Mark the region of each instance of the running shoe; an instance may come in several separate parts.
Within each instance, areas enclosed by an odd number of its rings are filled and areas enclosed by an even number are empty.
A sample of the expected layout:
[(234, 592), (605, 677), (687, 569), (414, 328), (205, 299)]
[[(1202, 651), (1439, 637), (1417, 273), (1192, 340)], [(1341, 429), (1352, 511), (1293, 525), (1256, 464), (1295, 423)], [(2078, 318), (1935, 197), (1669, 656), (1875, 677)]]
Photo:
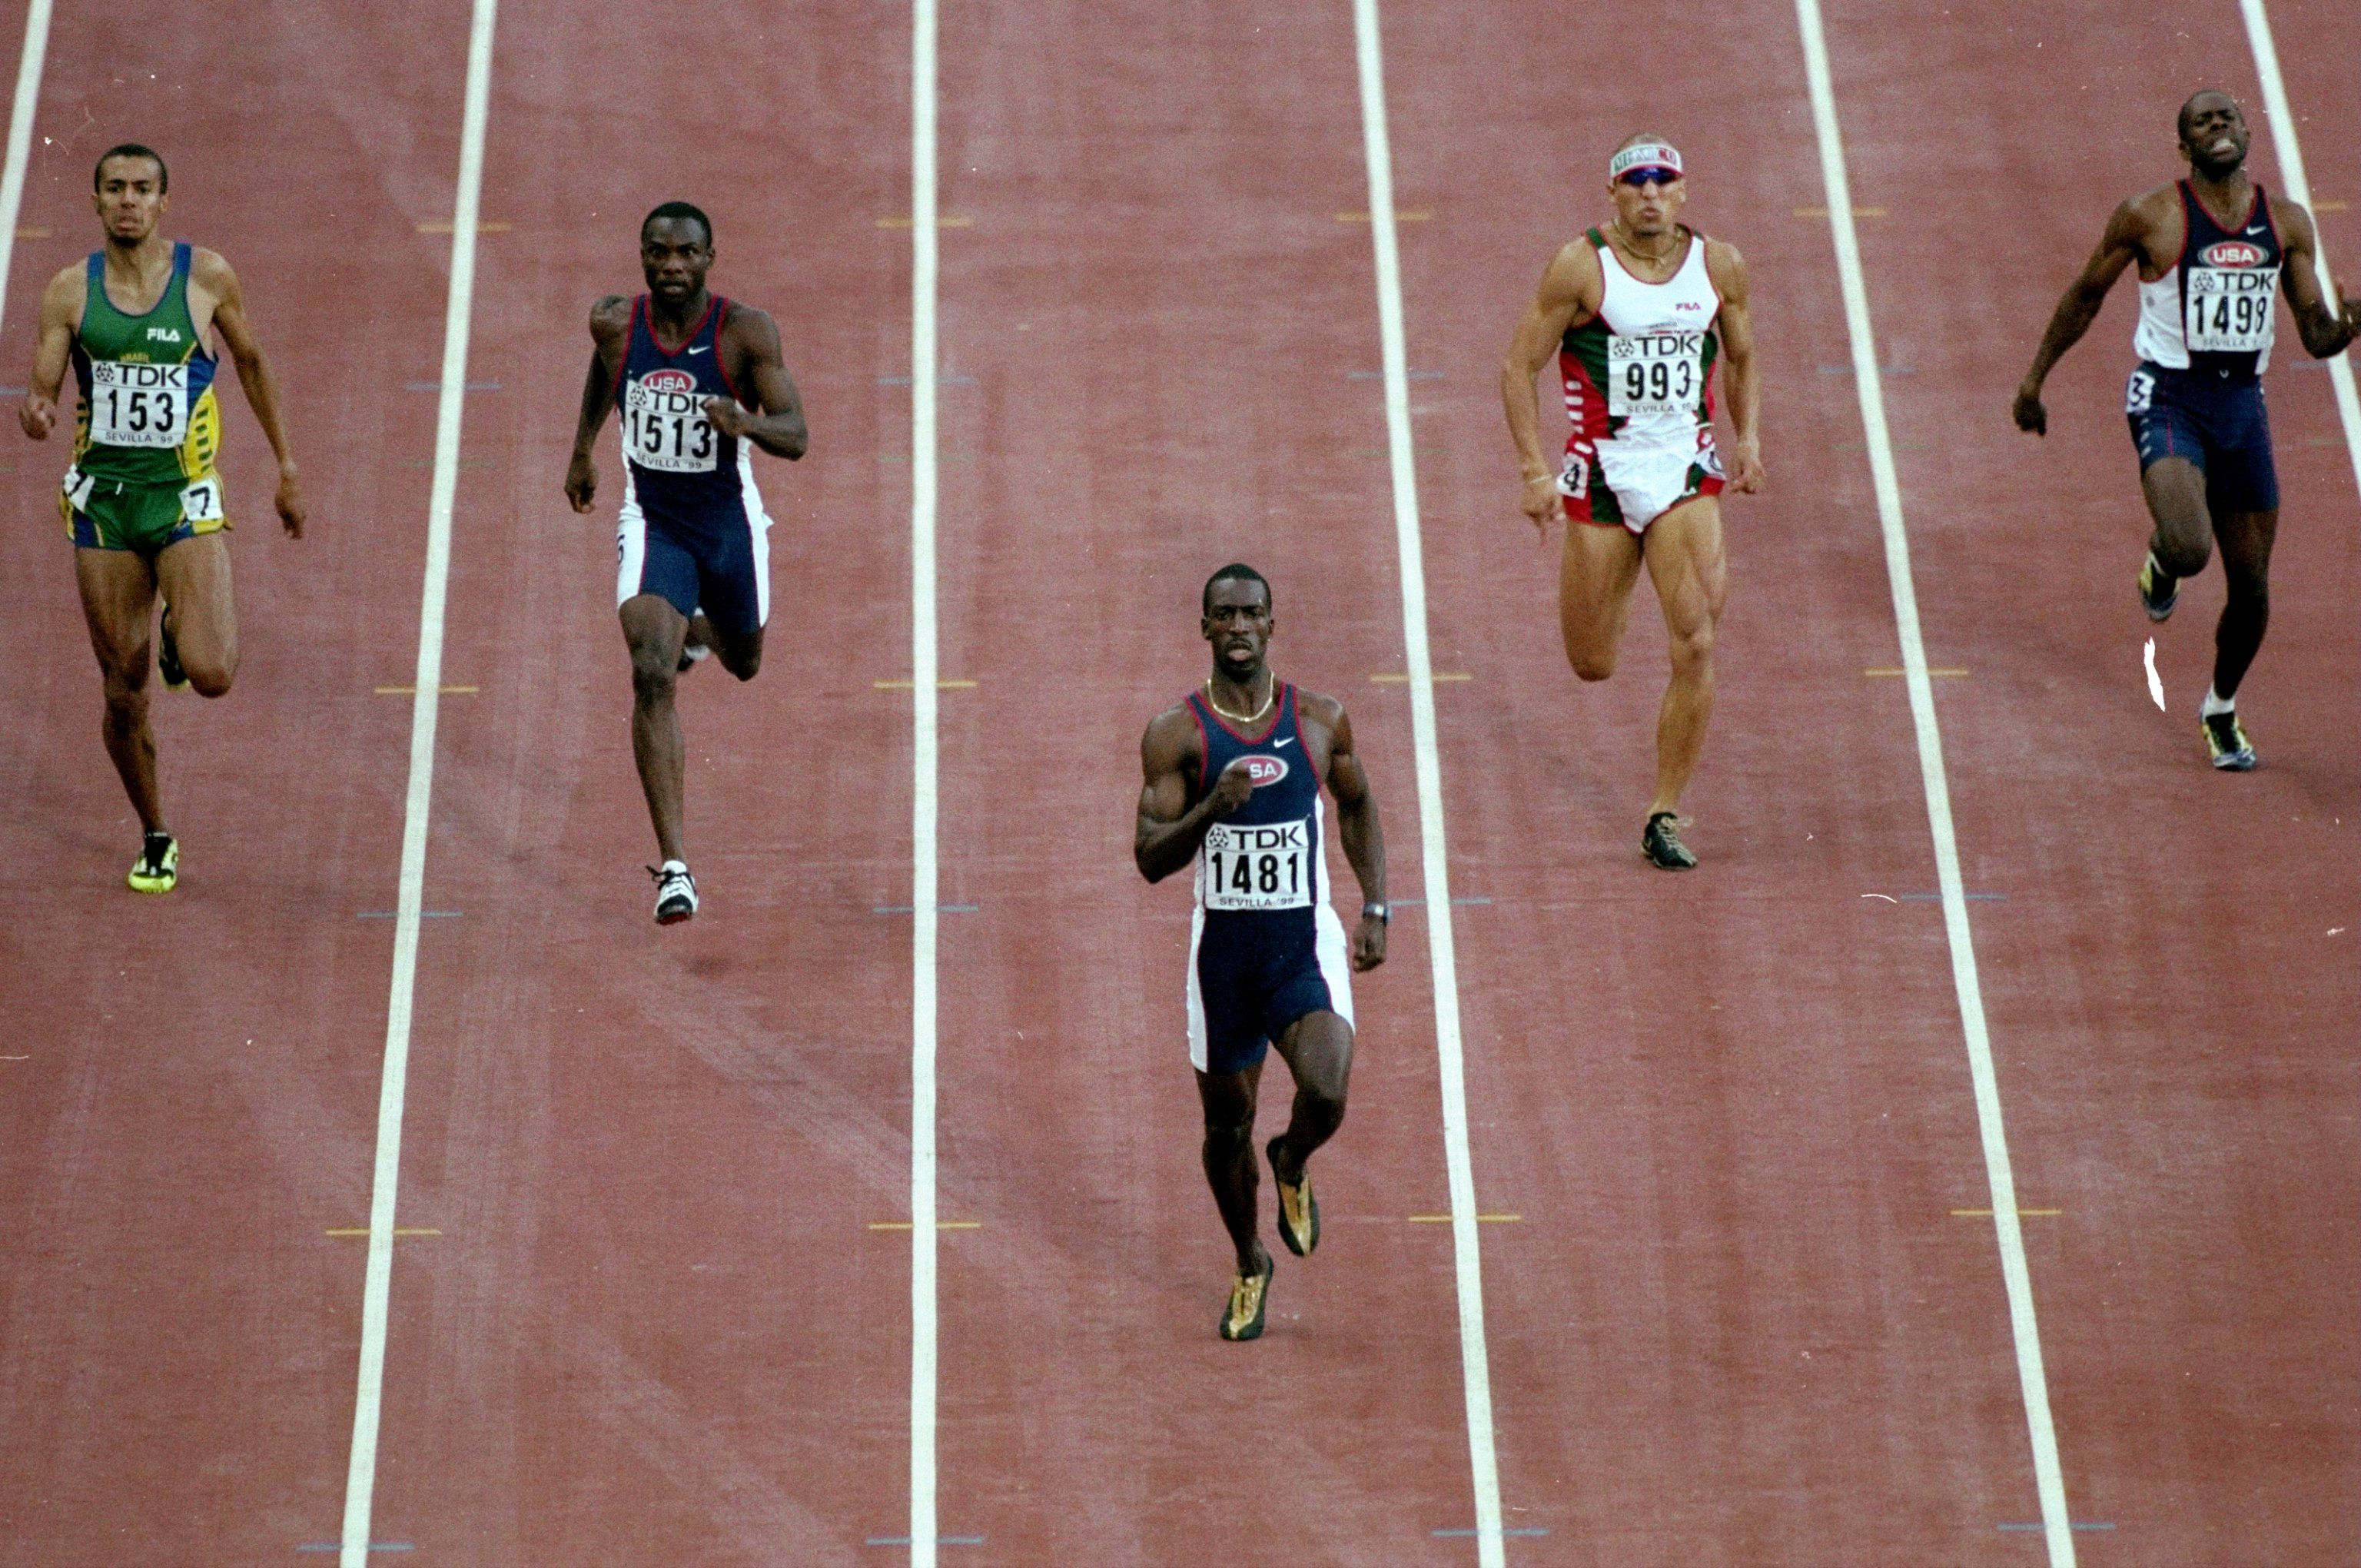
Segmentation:
[(1676, 814), (1670, 811), (1659, 811), (1649, 816), (1642, 841), (1642, 854), (1658, 867), (1670, 870), (1692, 869), (1698, 863), (1697, 858), (1683, 843), (1675, 832)]
[(2164, 572), (2152, 549), (2147, 554), (2138, 576), (2137, 584), (2140, 599), (2151, 622), (2161, 622), (2169, 619), (2177, 606), (2180, 580)]
[(2257, 757), (2240, 723), (2236, 712), (2233, 711), (2201, 718), (2201, 726), (2214, 769), (2225, 771), (2250, 771), (2257, 766)]
[(1219, 1336), (1224, 1341), (1240, 1342), (1259, 1338), (1264, 1330), (1268, 1288), (1275, 1271), (1275, 1264), (1267, 1255), (1258, 1273), (1235, 1277), (1224, 1316), (1218, 1326)]
[(1308, 1169), (1300, 1172), (1298, 1181), (1290, 1184), (1279, 1177), (1276, 1156), (1282, 1138), (1273, 1138), (1267, 1146), (1267, 1157), (1270, 1163), (1279, 1201), (1279, 1232), (1283, 1243), (1295, 1256), (1308, 1256), (1316, 1247), (1320, 1234), (1319, 1208), (1309, 1181)]
[(144, 833), (142, 850), (126, 879), (130, 889), (142, 894), (161, 894), (170, 893), (176, 884), (179, 855), (177, 842), (170, 833), (159, 830)]
[(176, 640), (170, 628), (169, 617), (159, 618), (158, 668), (160, 678), (168, 690), (180, 691), (187, 689), (190, 682), (179, 658)]
[(659, 867), (647, 868), (658, 885), (654, 913), (655, 923), (665, 926), (686, 921), (695, 915), (698, 903), (694, 879), (685, 863), (677, 861), (666, 861)]
[(676, 673), (686, 673), (692, 669), (696, 663), (707, 658), (712, 650), (703, 644), (685, 644), (679, 660), (676, 665)]

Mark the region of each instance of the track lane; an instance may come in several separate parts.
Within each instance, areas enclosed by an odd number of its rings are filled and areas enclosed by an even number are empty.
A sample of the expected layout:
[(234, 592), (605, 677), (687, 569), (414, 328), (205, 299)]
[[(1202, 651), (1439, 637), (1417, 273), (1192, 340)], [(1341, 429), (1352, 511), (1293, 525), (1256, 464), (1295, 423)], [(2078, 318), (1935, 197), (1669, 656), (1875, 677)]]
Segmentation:
[[(1233, 557), (1255, 562), (1277, 585), (1277, 670), (1346, 700), (1386, 817), (1393, 893), (1417, 897), (1418, 841), (1405, 709), (1369, 677), (1402, 667), (1367, 229), (1336, 215), (1367, 205), (1349, 14), (1066, 6), (945, 16), (944, 214), (972, 224), (944, 236), (944, 674), (980, 682), (944, 699), (945, 883), (943, 958), (942, 1213), (983, 1227), (944, 1238), (940, 1527), (999, 1562), (1200, 1562), (1240, 1550), (1301, 1562), (1466, 1563), (1472, 1524), (1447, 1227), (1407, 1222), (1446, 1207), (1421, 916), (1405, 906), (1385, 967), (1356, 986), (1362, 1034), (1348, 1124), (1317, 1162), (1326, 1237), (1313, 1260), (1280, 1255), (1265, 1340), (1229, 1346), (1213, 1335), (1231, 1259), (1198, 1165), (1199, 1120), (1182, 1040), (1186, 879), (1144, 887), (1126, 854), (1141, 727), (1202, 674), (1194, 603), (1204, 575)], [(1265, 1137), (1285, 1116), (1283, 1068), (1266, 1079)]]
[[(2052, 436), (2039, 447), (2005, 425), (2007, 401), (2052, 305), (2115, 200), (2173, 174), (2171, 111), (2198, 84), (2224, 84), (2261, 116), (2235, 5), (2206, 6), (2172, 35), (2096, 5), (1904, 22), (1839, 4), (1828, 19), (1863, 201), (1917, 205), (1938, 190), (1954, 224), (2015, 236), (2011, 266), (1956, 267), (1939, 225), (1890, 222), (1863, 231), (1879, 320), (1910, 333), (1920, 376), (1889, 387), (1933, 641), (1959, 647), (1977, 675), (1945, 693), (1956, 806), (1971, 882), (2009, 894), (1976, 913), (1995, 1043), (2026, 1201), (2065, 1210), (2028, 1227), (2073, 1514), (2140, 1559), (2194, 1563), (2333, 1560), (2356, 1533), (2349, 1479), (2361, 1457), (2352, 1372), (2361, 1325), (2348, 1294), (2361, 1202), (2352, 1126), (2330, 1111), (2356, 1089), (2347, 1043), (2361, 979), (2332, 937), (2361, 881), (2351, 701), (2361, 670), (2350, 612), (2361, 566), (2349, 521), (2359, 514), (2325, 376), (2304, 361), (2285, 322), (2268, 386), (2284, 494), (2271, 634), (2240, 696), (2266, 765), (2245, 778), (2213, 774), (2193, 730), (2223, 591), (2216, 572), (2191, 583), (2172, 622), (2152, 629), (2133, 604), (2130, 581), (2147, 530), (2119, 411), (2132, 305), (2119, 299), (2051, 382)], [(2303, 11), (2280, 21), (2323, 59), (2352, 59), (2361, 39), (2346, 17)], [(1899, 113), (1891, 82), (2005, 78), (2023, 97), (1959, 92)], [(2354, 140), (2334, 94), (2306, 104), (2306, 151)], [(2084, 149), (2072, 199), (2024, 200), (2044, 185), (2057, 144)], [(2139, 669), (2141, 643), (2153, 634), (2169, 709), (2157, 714)], [(2039, 146), (2012, 134), (2026, 100), (2049, 106)], [(2275, 183), (2268, 138), (2257, 123), (2254, 165)]]
[[(223, 472), (235, 523), (244, 654), (237, 690), (221, 704), (156, 691), (167, 803), (184, 844), (183, 883), (168, 901), (133, 898), (119, 880), (137, 829), (93, 733), (98, 695), (53, 509), (65, 447), (21, 445), (1, 485), (17, 520), (0, 553), (27, 658), (0, 704), (0, 727), (43, 742), (9, 748), (1, 777), (16, 808), (0, 827), (0, 984), (16, 1014), (0, 1112), (0, 1249), (15, 1262), (0, 1289), (0, 1467), (15, 1477), (0, 1551), (7, 1563), (267, 1561), (334, 1533), (361, 1252), (324, 1232), (364, 1217), (373, 1062), (381, 1031), (387, 924), (358, 917), (388, 905), (398, 833), (401, 713), (370, 689), (409, 619), (433, 403), (401, 390), (433, 358), (437, 243), (416, 233), (418, 190), (456, 135), (454, 37), (433, 25), (339, 17), (242, 52), (160, 16), (120, 15), (107, 30), (68, 17), (53, 35), (0, 355), (22, 377), (46, 277), (95, 243), (83, 185), (95, 152), (119, 138), (157, 144), (174, 165), (172, 231), (231, 256), (281, 387), (313, 517), (311, 537), (285, 542), (271, 517), (269, 449), (246, 411), (231, 411)], [(376, 70), (417, 86), (389, 95)]]
[[(1444, 699), (1444, 748), (1463, 891), (1494, 899), (1466, 922), (1471, 1081), (1483, 1207), (1524, 1213), (1488, 1256), (1505, 1503), (1574, 1561), (1825, 1563), (1833, 1541), (1867, 1561), (1979, 1561), (2001, 1521), (2037, 1518), (1989, 1222), (1958, 1219), (1984, 1180), (1904, 694), (1890, 677), (1896, 649), (1791, 8), (1770, 5), (1664, 17), (1686, 49), (1677, 95), (1598, 80), (1581, 38), (1529, 7), (1482, 25), (1408, 12), (1389, 19), (1400, 207), (1431, 215), (1404, 228), (1413, 363), (1444, 372), (1422, 396), (1421, 463), (1438, 629), (1473, 680)], [(1725, 504), (1734, 587), (1720, 644), (1720, 708), (1688, 809), (1706, 865), (1694, 877), (1661, 877), (1633, 853), (1649, 781), (1664, 635), (1645, 587), (1617, 680), (1578, 689), (1556, 644), (1554, 542), (1538, 551), (1521, 518), (1495, 387), (1500, 351), (1551, 248), (1607, 212), (1598, 168), (1620, 135), (1646, 127), (1671, 136), (1694, 162), (1692, 218), (1750, 258), (1764, 367), (1771, 491)]]
[[(503, 5), (483, 209), (486, 222), (470, 378), (499, 383), (469, 406), (445, 670), (479, 693), (447, 703), (426, 904), (464, 916), (425, 931), (401, 1216), (445, 1234), (403, 1247), (395, 1277), (377, 1532), (475, 1561), (855, 1562), (898, 1518), (900, 1441), (906, 1265), (886, 1232), (905, 1203), (906, 931), (886, 908), (906, 900), (905, 695), (875, 686), (902, 674), (895, 454), (908, 451), (895, 323), (907, 319), (899, 205), (905, 154), (896, 41), (850, 6), (804, 16), (791, 33), (756, 6), (726, 7), (667, 44), (666, 88), (636, 93), (658, 14), (630, 10), (588, 30), (556, 5)], [(691, 926), (660, 933), (648, 920), (646, 817), (628, 751), (629, 674), (613, 620), (614, 435), (602, 436), (600, 504), (580, 519), (558, 494), (585, 359), (582, 317), (599, 292), (634, 291), (638, 218), (674, 196), (704, 204), (717, 225), (717, 288), (772, 310), (812, 415), (814, 455), (795, 466), (757, 459), (773, 520), (774, 607), (766, 671), (744, 688), (709, 664), (683, 681), (692, 856), (707, 905)], [(795, 133), (751, 152), (744, 104), (796, 103)]]

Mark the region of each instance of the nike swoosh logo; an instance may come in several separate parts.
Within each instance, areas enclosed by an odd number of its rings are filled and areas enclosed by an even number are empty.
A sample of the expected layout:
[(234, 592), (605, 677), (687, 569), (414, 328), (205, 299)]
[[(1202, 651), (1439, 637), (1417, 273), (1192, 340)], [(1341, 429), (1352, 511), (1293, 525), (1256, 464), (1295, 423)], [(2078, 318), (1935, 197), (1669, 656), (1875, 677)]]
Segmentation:
[(688, 348), (686, 352), (688, 356), (693, 356), (709, 351), (709, 345), (701, 345)]
[(1274, 749), (1283, 748), (1292, 743), (1294, 737), (1289, 737), (1274, 740)]
[(2257, 236), (2267, 232), (2263, 226), (2247, 227), (2244, 232), (2246, 236)]

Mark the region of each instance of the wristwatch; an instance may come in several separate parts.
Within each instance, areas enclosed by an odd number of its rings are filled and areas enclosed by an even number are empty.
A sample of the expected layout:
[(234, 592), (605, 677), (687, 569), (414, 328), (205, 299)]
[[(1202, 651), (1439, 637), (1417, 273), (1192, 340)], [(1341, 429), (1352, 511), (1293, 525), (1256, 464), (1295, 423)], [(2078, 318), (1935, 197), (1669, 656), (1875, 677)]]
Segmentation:
[(1388, 904), (1380, 902), (1365, 902), (1361, 915), (1365, 918), (1375, 916), (1382, 924), (1389, 924), (1389, 912)]

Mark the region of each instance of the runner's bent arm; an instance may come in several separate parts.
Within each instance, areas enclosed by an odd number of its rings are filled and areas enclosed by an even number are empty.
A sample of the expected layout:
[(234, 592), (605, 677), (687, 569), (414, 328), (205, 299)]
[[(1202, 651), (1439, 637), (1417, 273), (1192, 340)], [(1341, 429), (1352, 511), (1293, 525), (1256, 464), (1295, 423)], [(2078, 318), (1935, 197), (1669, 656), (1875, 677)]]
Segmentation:
[(604, 297), (593, 305), (588, 324), (595, 346), (582, 394), (576, 440), (565, 481), (565, 492), (577, 513), (588, 513), (594, 501), (598, 480), (591, 450), (612, 406), (616, 384), (626, 350), (631, 308), (631, 300), (620, 295)]
[(2313, 358), (2330, 358), (2344, 350), (2361, 332), (2361, 300), (2331, 302), (2323, 299), (2316, 269), (2317, 241), (2310, 214), (2297, 203), (2273, 200), (2271, 216), (2282, 237), (2282, 283), (2304, 348)]
[(2150, 221), (2139, 209), (2145, 198), (2131, 198), (2123, 203), (2111, 216), (2101, 241), (2081, 275), (2065, 291), (2014, 401), (2013, 418), (2020, 430), (2046, 435), (2047, 412), (2040, 400), (2040, 389), (2056, 363), (2085, 334), (2122, 271), (2143, 256)]
[(1596, 313), (1603, 280), (1597, 253), (1585, 239), (1564, 246), (1546, 269), (1536, 296), (1520, 322), (1502, 367), (1502, 393), (1507, 419), (1523, 477), (1521, 508), (1540, 529), (1561, 510), (1554, 485), (1554, 467), (1542, 447), (1536, 380), (1558, 351), (1565, 331)]
[[(1340, 701), (1299, 696), (1299, 706), (1311, 706), (1315, 722), (1326, 722), (1332, 732), (1327, 783), (1338, 807), (1339, 841), (1361, 887), (1364, 908), (1353, 938), (1352, 961), (1355, 970), (1369, 970), (1384, 960), (1387, 926), (1384, 916), (1369, 912), (1369, 905), (1386, 906), (1386, 852), (1378, 808), (1359, 757), (1354, 750), (1351, 722)], [(1333, 722), (1323, 709), (1334, 707)]]
[(1717, 319), (1726, 371), (1725, 383), (1734, 439), (1730, 488), (1741, 493), (1759, 492), (1764, 481), (1759, 437), (1760, 369), (1754, 353), (1749, 299), (1750, 279), (1744, 259), (1733, 246), (1708, 240), (1707, 254), (1708, 274), (1720, 299)]
[(1191, 763), (1203, 765), (1195, 722), (1182, 707), (1160, 714), (1147, 729), (1141, 745), (1144, 783), (1136, 820), (1135, 860), (1142, 874), (1153, 883), (1189, 864), (1197, 854), (1211, 822), (1235, 811), (1251, 795), (1253, 787), (1246, 760), (1239, 759), (1226, 768), (1204, 800), (1189, 805)]
[(39, 319), (36, 354), (25, 400), (20, 408), (20, 423), (29, 437), (44, 441), (56, 422), (57, 405), (84, 300), (85, 278), (80, 265), (64, 269), (53, 276), (44, 292)]
[(785, 367), (777, 327), (766, 312), (736, 305), (723, 329), (718, 353), (730, 353), (734, 346), (739, 373), (732, 384), (752, 386), (761, 413), (752, 413), (729, 399), (708, 399), (705, 405), (708, 421), (725, 434), (752, 441), (764, 451), (791, 461), (801, 458), (808, 448), (808, 433), (797, 390)]
[(286, 436), (275, 383), (247, 317), (239, 281), (226, 260), (214, 252), (200, 248), (193, 252), (190, 281), (214, 300), (212, 321), (232, 359), (247, 400), (277, 459), (280, 473), (274, 503), (289, 536), (302, 538), (306, 512), (300, 492), (296, 467)]

